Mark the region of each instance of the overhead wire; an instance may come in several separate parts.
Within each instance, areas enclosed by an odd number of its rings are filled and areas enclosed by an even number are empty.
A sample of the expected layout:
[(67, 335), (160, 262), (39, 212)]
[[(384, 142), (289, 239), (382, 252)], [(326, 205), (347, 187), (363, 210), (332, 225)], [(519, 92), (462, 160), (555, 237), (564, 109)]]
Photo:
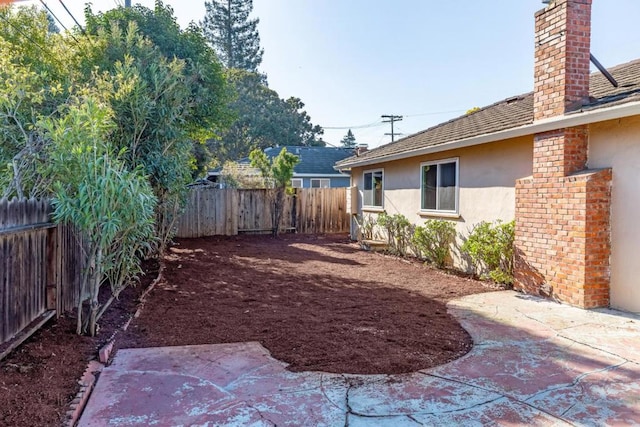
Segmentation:
[(67, 7), (62, 0), (59, 0), (60, 4), (63, 6), (66, 11), (71, 17), (75, 23), (80, 29), (82, 34), (84, 35), (85, 34), (85, 30), (84, 29), (80, 24), (75, 17), (70, 11)]
[[(379, 120), (366, 124), (346, 126), (323, 126), (323, 129), (332, 130), (362, 129), (384, 125), (385, 123)], [(458, 113), (466, 111), (467, 110), (450, 110), (446, 111), (441, 111), (429, 112), (413, 114), (403, 115), (405, 118), (425, 116)]]
[(334, 130), (358, 129), (360, 129), (378, 126), (383, 124), (381, 121), (377, 120), (377, 121), (362, 125), (344, 126), (323, 126), (323, 129)]
[(60, 25), (65, 31), (68, 31), (67, 27), (62, 23), (62, 22), (56, 15), (48, 6), (43, 0), (39, 0), (40, 2), (45, 8), (48, 12)]

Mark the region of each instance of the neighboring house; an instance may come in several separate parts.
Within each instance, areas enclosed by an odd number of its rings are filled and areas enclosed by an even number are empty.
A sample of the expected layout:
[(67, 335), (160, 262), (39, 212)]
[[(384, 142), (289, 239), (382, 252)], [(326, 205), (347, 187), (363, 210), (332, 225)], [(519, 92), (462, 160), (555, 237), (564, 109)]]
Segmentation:
[[(265, 149), (265, 154), (271, 159), (275, 157), (285, 148), (291, 153), (299, 157), (300, 161), (294, 168), (294, 174), (292, 180), (292, 188), (325, 188), (348, 187), (350, 183), (350, 174), (337, 171), (334, 167), (335, 163), (354, 154), (354, 149), (337, 148), (329, 147), (288, 146), (269, 148)], [(259, 171), (250, 167), (250, 158), (244, 158), (237, 161), (240, 167), (245, 170), (245, 174), (260, 176)], [(222, 167), (209, 172), (207, 178), (210, 181), (221, 183), (222, 179)]]
[[(464, 235), (479, 221), (516, 220), (515, 287), (530, 293), (548, 295), (570, 304), (586, 308), (607, 306), (640, 313), (640, 261), (640, 229), (638, 222), (640, 207), (640, 60), (608, 69), (619, 85), (615, 87), (600, 73), (590, 75), (590, 0), (557, 0), (536, 14), (536, 38), (534, 92), (512, 97), (395, 142), (338, 162), (337, 169), (351, 172), (352, 184), (359, 189), (359, 214), (401, 213), (418, 225), (431, 217), (455, 221), (458, 231)], [(461, 268), (466, 267), (458, 253), (454, 262)]]

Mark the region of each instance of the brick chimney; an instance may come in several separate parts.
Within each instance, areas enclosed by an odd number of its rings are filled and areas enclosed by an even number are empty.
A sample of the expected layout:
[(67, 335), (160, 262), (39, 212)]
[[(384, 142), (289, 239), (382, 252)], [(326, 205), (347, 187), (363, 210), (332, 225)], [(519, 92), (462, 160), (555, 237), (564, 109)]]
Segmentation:
[(359, 156), (363, 154), (368, 151), (368, 146), (369, 145), (361, 143), (363, 144), (359, 144), (355, 147), (354, 152), (356, 156)]
[(591, 0), (552, 0), (548, 7), (535, 14), (535, 62), (534, 85), (534, 120), (539, 120), (564, 114), (581, 106), (589, 98), (589, 88), (591, 17)]
[[(574, 305), (587, 308), (609, 305), (609, 276), (610, 230), (609, 222), (611, 169), (594, 171), (587, 169), (589, 132), (586, 126), (563, 128), (535, 135), (533, 145), (533, 176), (516, 182), (515, 287), (530, 293), (546, 295)], [(534, 121), (540, 121), (563, 115), (581, 107), (589, 97), (589, 81), (591, 0), (551, 0), (550, 5), (535, 14), (536, 21), (534, 87)]]

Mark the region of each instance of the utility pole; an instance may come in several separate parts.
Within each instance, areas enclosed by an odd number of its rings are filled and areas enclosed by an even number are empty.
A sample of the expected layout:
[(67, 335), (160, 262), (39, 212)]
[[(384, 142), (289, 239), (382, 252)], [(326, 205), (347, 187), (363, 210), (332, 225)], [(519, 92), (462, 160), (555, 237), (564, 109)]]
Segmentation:
[(383, 119), (383, 123), (390, 123), (391, 125), (391, 133), (385, 133), (385, 135), (391, 135), (391, 142), (395, 142), (395, 135), (401, 135), (394, 132), (394, 122), (398, 121), (402, 121), (403, 117), (404, 116), (394, 115), (382, 115), (381, 118)]

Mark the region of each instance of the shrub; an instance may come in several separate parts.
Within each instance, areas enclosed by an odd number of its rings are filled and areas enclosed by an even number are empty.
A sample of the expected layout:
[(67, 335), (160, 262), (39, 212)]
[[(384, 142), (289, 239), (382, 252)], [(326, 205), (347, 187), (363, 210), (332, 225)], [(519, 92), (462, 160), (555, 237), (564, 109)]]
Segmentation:
[(355, 217), (355, 218), (358, 229), (359, 240), (373, 240), (373, 235), (374, 229), (376, 225), (376, 221), (375, 218), (369, 215), (359, 215)]
[(412, 230), (413, 229), (412, 225), (406, 217), (402, 214), (388, 215), (385, 211), (378, 216), (377, 222), (379, 226), (385, 229), (388, 240), (390, 251), (398, 255), (405, 256), (407, 253), (407, 249), (411, 240)]
[(450, 248), (455, 238), (455, 227), (452, 222), (443, 220), (427, 220), (424, 225), (416, 227), (412, 237), (412, 241), (416, 248), (418, 257), (423, 257), (440, 268), (444, 267), (447, 261), (450, 257)]
[(515, 225), (514, 221), (503, 223), (499, 221), (492, 223), (484, 221), (475, 226), (461, 248), (463, 252), (468, 254), (471, 258), (476, 268), (489, 272), (480, 276), (483, 278), (489, 278), (498, 283), (511, 284), (513, 280), (513, 253), (514, 231)]

